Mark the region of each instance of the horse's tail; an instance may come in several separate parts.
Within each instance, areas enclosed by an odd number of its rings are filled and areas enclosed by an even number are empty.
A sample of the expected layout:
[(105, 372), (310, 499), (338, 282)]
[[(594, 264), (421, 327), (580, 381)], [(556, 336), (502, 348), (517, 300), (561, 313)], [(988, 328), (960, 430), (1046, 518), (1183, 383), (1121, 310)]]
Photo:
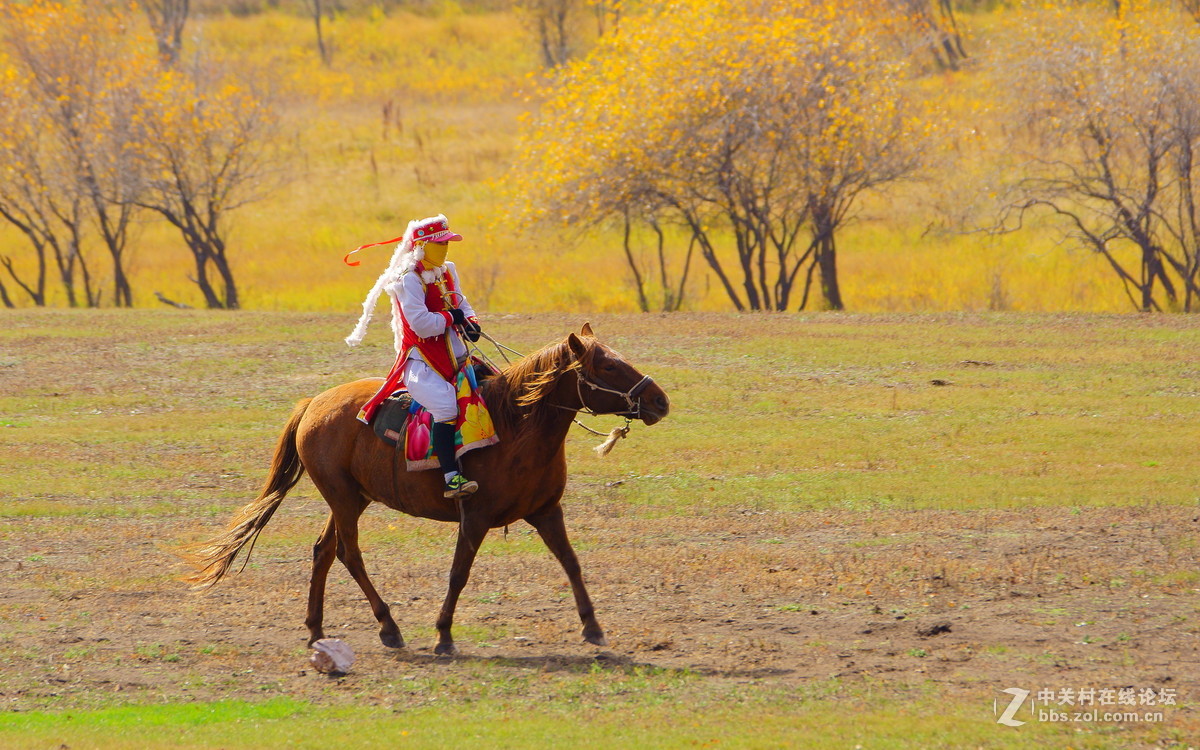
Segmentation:
[(253, 549), (254, 543), (288, 493), (301, 478), (305, 470), (298, 455), (296, 436), (299, 424), (312, 398), (299, 401), (279, 438), (268, 478), (257, 499), (241, 508), (223, 533), (207, 541), (187, 546), (183, 551), (183, 558), (195, 568), (195, 572), (185, 578), (196, 590), (213, 586), (228, 573), (238, 553), (249, 543), (250, 547), (245, 556), (244, 567)]

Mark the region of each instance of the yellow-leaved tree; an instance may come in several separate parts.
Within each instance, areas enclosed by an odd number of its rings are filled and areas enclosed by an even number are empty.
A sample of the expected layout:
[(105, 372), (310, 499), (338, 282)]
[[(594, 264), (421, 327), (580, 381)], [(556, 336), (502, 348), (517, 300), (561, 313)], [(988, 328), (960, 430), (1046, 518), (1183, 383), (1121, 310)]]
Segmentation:
[(212, 67), (192, 70), (190, 75), (174, 70), (162, 70), (153, 87), (147, 90), (133, 121), (140, 138), (136, 151), (145, 171), (136, 204), (163, 217), (178, 230), (193, 259), (195, 274), (190, 278), (199, 287), (208, 308), (237, 309), (241, 304), (226, 242), (230, 211), (263, 197), (276, 183), (276, 117), (264, 98), (228, 73)]
[[(134, 7), (94, 0), (32, 0), (0, 5), (0, 45), (6, 66), (6, 108), (10, 110), (0, 123), (16, 146), (7, 156), (10, 168), (0, 175), (0, 190), (11, 210), (2, 215), (29, 238), (39, 256), (51, 247), (71, 304), (76, 304), (74, 269), (81, 270), (86, 304), (98, 304), (80, 249), (83, 222), (94, 229), (111, 259), (113, 303), (131, 307), (134, 297), (126, 272), (126, 252), (134, 209), (131, 199), (138, 186), (138, 168), (131, 149), (135, 136), (130, 127), (130, 114), (147, 80), (158, 66), (150, 39), (126, 22)], [(13, 264), (5, 263), (15, 281)]]
[[(208, 55), (185, 67), (177, 52), (168, 55), (144, 26), (138, 6), (105, 0), (31, 0), (0, 6), (0, 147), (0, 217), (27, 237), (32, 259), (0, 253), (0, 264), (10, 281), (36, 305), (47, 304), (46, 275), (53, 262), (70, 304), (100, 305), (97, 263), (84, 246), (97, 241), (109, 252), (113, 304), (131, 307), (134, 294), (125, 270), (130, 228), (139, 212), (155, 212), (177, 228), (194, 261), (194, 277), (208, 307), (238, 308), (239, 298), (225, 243), (229, 212), (262, 195), (272, 173), (274, 116), (265, 99), (227, 73)], [(16, 304), (0, 278), (0, 304)], [(161, 1), (155, 7), (186, 9), (187, 3)]]
[[(22, 294), (35, 306), (47, 305), (47, 286), (50, 267), (54, 265), (70, 306), (98, 304), (99, 292), (94, 286), (87, 259), (83, 254), (84, 194), (74, 177), (74, 165), (70, 155), (56, 138), (50, 118), (30, 94), (31, 86), (27, 75), (4, 57), (0, 58), (0, 217), (27, 238), (32, 257), (23, 263), (8, 249), (0, 253), (0, 265), (6, 273), (0, 280), (0, 303), (9, 308), (16, 306), (15, 295)], [(8, 283), (13, 285), (13, 294), (9, 292)]]
[[(611, 222), (681, 227), (738, 310), (782, 310), (805, 307), (816, 288), (826, 309), (844, 308), (837, 273), (837, 235), (863, 193), (914, 175), (931, 147), (940, 114), (915, 90), (897, 24), (904, 24), (888, 1), (677, 0), (637, 18), (627, 18), (619, 35), (607, 38), (585, 60), (569, 65), (547, 91), (541, 111), (528, 122), (522, 137), (520, 163), (513, 175), (526, 218), (554, 218), (570, 224)], [(648, 307), (644, 273), (626, 247), (643, 309)], [(664, 267), (661, 298), (677, 306), (682, 285), (668, 281)]]

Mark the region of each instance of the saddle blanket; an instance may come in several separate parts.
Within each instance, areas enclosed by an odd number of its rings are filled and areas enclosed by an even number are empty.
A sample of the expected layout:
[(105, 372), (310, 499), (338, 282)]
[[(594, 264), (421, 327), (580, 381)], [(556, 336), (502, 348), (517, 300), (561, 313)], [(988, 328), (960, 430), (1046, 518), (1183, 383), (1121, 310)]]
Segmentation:
[[(439, 467), (440, 463), (433, 449), (430, 438), (432, 418), (428, 411), (411, 397), (406, 390), (399, 390), (384, 401), (372, 421), (375, 433), (388, 444), (395, 447), (403, 439), (407, 471), (416, 471)], [(479, 385), (476, 368), (469, 363), (458, 370), (456, 381), (458, 409), (455, 456), (459, 458), (468, 451), (495, 444), (499, 441), (485, 403), (479, 392)]]

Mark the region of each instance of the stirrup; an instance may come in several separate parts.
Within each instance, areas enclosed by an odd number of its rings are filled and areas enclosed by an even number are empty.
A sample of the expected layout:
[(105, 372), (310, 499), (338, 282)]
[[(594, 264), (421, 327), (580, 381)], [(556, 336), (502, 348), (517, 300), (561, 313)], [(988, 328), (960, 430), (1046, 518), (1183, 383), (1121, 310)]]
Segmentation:
[(449, 498), (456, 498), (472, 494), (478, 490), (479, 486), (477, 482), (468, 479), (461, 474), (457, 474), (446, 481), (446, 488), (444, 492), (444, 497)]

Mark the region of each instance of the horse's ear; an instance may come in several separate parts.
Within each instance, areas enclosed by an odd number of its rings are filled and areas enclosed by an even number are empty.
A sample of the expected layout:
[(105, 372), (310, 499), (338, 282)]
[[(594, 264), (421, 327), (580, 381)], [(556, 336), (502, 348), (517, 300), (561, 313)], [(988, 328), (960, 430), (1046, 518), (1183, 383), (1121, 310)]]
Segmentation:
[(580, 334), (581, 336), (590, 337), (594, 338), (595, 336), (589, 322), (585, 322), (582, 327)]
[(588, 351), (587, 345), (575, 334), (571, 333), (568, 337), (567, 343), (577, 359), (582, 360), (586, 355)]

